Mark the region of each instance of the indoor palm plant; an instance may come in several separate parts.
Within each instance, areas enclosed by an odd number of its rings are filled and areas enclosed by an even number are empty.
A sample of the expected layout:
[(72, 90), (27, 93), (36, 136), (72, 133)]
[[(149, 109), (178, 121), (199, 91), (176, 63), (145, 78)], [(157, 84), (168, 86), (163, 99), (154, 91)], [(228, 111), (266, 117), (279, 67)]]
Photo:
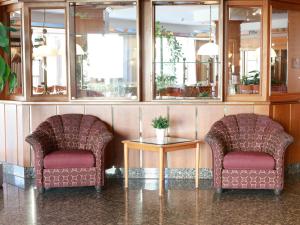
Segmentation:
[(17, 78), (16, 73), (11, 71), (10, 65), (7, 63), (4, 57), (4, 54), (8, 55), (10, 54), (9, 43), (9, 39), (8, 32), (11, 31), (17, 31), (13, 28), (11, 28), (4, 26), (0, 21), (0, 93), (2, 92), (7, 82), (8, 82), (9, 87), (9, 91), (11, 94), (14, 90), (16, 86), (17, 81), (16, 83)]
[(163, 141), (165, 136), (166, 136), (166, 131), (169, 126), (169, 119), (166, 117), (161, 116), (154, 118), (152, 121), (152, 125), (156, 130), (156, 137), (159, 142), (161, 142)]

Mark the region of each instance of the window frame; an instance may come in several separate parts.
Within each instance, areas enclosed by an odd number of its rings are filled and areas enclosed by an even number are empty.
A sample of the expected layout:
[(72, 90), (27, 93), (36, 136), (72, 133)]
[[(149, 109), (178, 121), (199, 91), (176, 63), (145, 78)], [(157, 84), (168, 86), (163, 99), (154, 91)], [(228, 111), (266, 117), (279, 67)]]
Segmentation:
[[(26, 95), (26, 101), (51, 101), (55, 102), (68, 101), (69, 91), (69, 79), (68, 66), (69, 62), (68, 55), (69, 50), (68, 49), (68, 31), (67, 10), (66, 3), (62, 2), (57, 2), (54, 6), (50, 3), (30, 3), (24, 4), (24, 13), (25, 19), (24, 24), (25, 34), (24, 47), (31, 50), (25, 52), (25, 59), (27, 59), (25, 71), (26, 71), (26, 78), (27, 76), (26, 83), (27, 88)], [(65, 52), (66, 66), (66, 87), (67, 93), (64, 95), (33, 95), (32, 74), (32, 46), (31, 35), (31, 11), (38, 9), (63, 9), (65, 13), (64, 12), (65, 30), (65, 44), (66, 48)]]
[[(268, 87), (268, 97), (271, 102), (275, 102), (294, 101), (299, 101), (300, 99), (300, 92), (290, 93), (273, 93), (272, 95), (271, 86), (271, 60), (270, 58), (268, 67), (269, 67), (268, 79), (270, 80)], [(276, 9), (285, 10), (289, 11), (290, 10), (299, 11), (300, 14), (300, 5), (296, 5), (288, 3), (281, 4), (275, 1), (271, 1), (270, 4), (269, 8), (270, 12), (270, 30), (268, 35), (270, 36), (270, 41), (269, 45), (271, 49), (272, 35), (272, 25), (271, 27), (272, 20), (272, 16), (273, 8)], [(288, 26), (289, 28), (289, 24), (288, 22)], [(289, 76), (289, 74), (286, 75)]]
[[(68, 44), (69, 50), (69, 78), (70, 76), (69, 90), (70, 96), (69, 100), (73, 102), (79, 101), (80, 102), (114, 102), (141, 102), (141, 50), (140, 46), (141, 42), (140, 25), (140, 1), (136, 0), (128, 0), (120, 2), (121, 1), (106, 1), (100, 0), (102, 1), (76, 1), (68, 2), (68, 21), (69, 27), (68, 31), (69, 45)], [(96, 97), (78, 97), (77, 95), (75, 69), (76, 61), (75, 56), (76, 58), (76, 53), (75, 49), (76, 44), (75, 35), (70, 35), (75, 33), (75, 8), (76, 4), (85, 5), (89, 5), (93, 4), (98, 5), (136, 5), (136, 33), (137, 59), (136, 64), (137, 64), (136, 68), (137, 80), (136, 79), (137, 87), (137, 99), (132, 99), (120, 97), (121, 98)]]
[[(150, 87), (151, 99), (152, 102), (169, 102), (173, 103), (177, 102), (181, 103), (196, 102), (223, 102), (223, 62), (224, 64), (223, 55), (223, 48), (224, 44), (223, 42), (224, 38), (222, 34), (223, 34), (223, 29), (224, 25), (222, 11), (223, 13), (224, 1), (222, 0), (211, 1), (207, 0), (196, 1), (190, 0), (192, 1), (186, 0), (185, 1), (175, 0), (170, 1), (164, 0), (152, 0), (151, 3), (151, 9), (150, 7), (152, 17), (151, 24), (151, 62), (149, 62), (152, 67), (148, 69), (152, 72), (151, 73)], [(219, 54), (218, 59), (219, 57), (218, 68), (219, 73), (218, 80), (218, 96), (214, 98), (198, 97), (183, 97), (185, 96), (176, 97), (173, 99), (156, 99), (156, 93), (155, 88), (156, 86), (155, 81), (156, 77), (155, 72), (155, 16), (155, 6), (159, 5), (202, 5), (218, 5), (219, 9), (219, 18), (218, 22), (219, 22), (218, 32), (219, 44)]]
[[(24, 71), (25, 63), (24, 58), (25, 60), (24, 54), (25, 50), (24, 41), (24, 28), (23, 24), (24, 18), (24, 13), (23, 9), (22, 4), (18, 3), (17, 4), (13, 4), (6, 7), (5, 11), (5, 15), (4, 22), (10, 26), (10, 13), (19, 10), (21, 13), (21, 24), (20, 35), (21, 41), (20, 39), (21, 45), (21, 70), (22, 94), (9, 94), (8, 87), (6, 86), (3, 92), (4, 98), (9, 100), (18, 101), (24, 101), (26, 98), (26, 79)], [(9, 62), (10, 65), (10, 56), (6, 58)]]
[(244, 1), (240, 0), (236, 1), (232, 0), (233, 1), (226, 1), (224, 7), (224, 34), (223, 32), (224, 40), (224, 52), (228, 52), (229, 41), (228, 36), (229, 12), (229, 8), (233, 7), (234, 8), (244, 8), (259, 7), (261, 10), (261, 38), (260, 43), (262, 51), (260, 51), (260, 76), (259, 93), (249, 94), (239, 94), (231, 95), (229, 92), (229, 83), (228, 62), (229, 62), (228, 58), (228, 54), (224, 54), (224, 78), (225, 76), (224, 83), (224, 90), (223, 94), (226, 102), (239, 102), (241, 101), (246, 102), (250, 101), (254, 102), (259, 101), (267, 101), (267, 89), (268, 78), (265, 74), (269, 74), (269, 62), (268, 58), (269, 54), (268, 46), (265, 44), (268, 37), (267, 32), (268, 34), (269, 23), (268, 18), (269, 16), (267, 11), (268, 9), (268, 3), (264, 1)]

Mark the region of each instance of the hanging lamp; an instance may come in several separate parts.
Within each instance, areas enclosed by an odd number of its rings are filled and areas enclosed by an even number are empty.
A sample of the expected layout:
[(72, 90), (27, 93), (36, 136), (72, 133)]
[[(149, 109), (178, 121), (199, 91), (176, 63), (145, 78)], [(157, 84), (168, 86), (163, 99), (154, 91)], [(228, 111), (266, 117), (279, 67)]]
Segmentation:
[(42, 45), (35, 49), (33, 56), (38, 58), (49, 57), (57, 56), (58, 54), (58, 50), (55, 48), (54, 48), (48, 44), (46, 39), (47, 29), (45, 28), (46, 22), (46, 11), (44, 8), (43, 17), (43, 33), (44, 43)]
[(209, 42), (203, 45), (198, 49), (197, 54), (198, 55), (204, 55), (212, 57), (218, 55), (219, 53), (219, 46), (216, 44), (212, 42), (212, 21), (211, 4), (210, 7), (210, 18), (209, 25), (210, 31), (209, 38)]

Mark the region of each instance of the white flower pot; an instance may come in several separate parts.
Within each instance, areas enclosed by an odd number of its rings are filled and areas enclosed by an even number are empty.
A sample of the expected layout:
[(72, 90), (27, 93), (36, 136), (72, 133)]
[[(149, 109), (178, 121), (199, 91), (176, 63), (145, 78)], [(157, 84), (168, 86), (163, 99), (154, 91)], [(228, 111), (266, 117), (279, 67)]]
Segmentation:
[(158, 142), (159, 143), (163, 143), (164, 141), (165, 136), (166, 138), (166, 133), (167, 129), (156, 129), (156, 138)]

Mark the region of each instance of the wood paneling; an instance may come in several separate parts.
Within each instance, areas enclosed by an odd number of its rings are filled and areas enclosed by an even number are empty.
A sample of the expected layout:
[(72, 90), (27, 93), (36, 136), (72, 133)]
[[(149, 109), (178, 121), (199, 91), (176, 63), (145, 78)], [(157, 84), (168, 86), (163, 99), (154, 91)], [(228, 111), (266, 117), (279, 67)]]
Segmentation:
[(289, 148), (287, 152), (286, 160), (289, 164), (292, 163), (299, 163), (300, 161), (300, 115), (300, 104), (292, 104), (291, 107), (291, 117), (290, 129), (290, 133), (294, 138), (294, 142)]
[[(175, 106), (171, 105), (173, 106), (169, 106), (169, 114), (170, 124), (169, 135), (171, 136), (187, 138), (192, 139), (196, 138), (196, 106), (185, 106), (181, 105)], [(193, 168), (195, 165), (195, 149), (189, 149), (187, 150), (180, 151), (168, 153), (168, 162), (167, 166), (174, 168)]]
[[(114, 156), (115, 154), (114, 163), (115, 166), (123, 166), (123, 146), (121, 142), (126, 139), (134, 139), (139, 137), (139, 106), (128, 105), (117, 105), (113, 107), (113, 117), (114, 139)], [(140, 152), (135, 150), (133, 151), (129, 151), (129, 167), (133, 168), (140, 167)]]
[(58, 105), (57, 108), (57, 114), (62, 114), (77, 113), (84, 114), (85, 108), (84, 110), (84, 105)]
[[(163, 105), (158, 105), (160, 106), (145, 106), (141, 107), (141, 111), (142, 119), (141, 117), (142, 131), (142, 137), (147, 138), (145, 137), (150, 137), (155, 136), (155, 129), (151, 126), (152, 119), (156, 117), (161, 115), (163, 116), (167, 116), (167, 106)], [(158, 168), (159, 164), (159, 156), (156, 152), (144, 151), (143, 152), (143, 161), (142, 163), (143, 167), (148, 168)]]
[(225, 115), (229, 115), (243, 113), (253, 113), (254, 111), (254, 106), (252, 105), (225, 105), (225, 110), (224, 108)]
[(56, 105), (31, 105), (30, 108), (30, 112), (31, 132), (35, 130), (40, 123), (44, 121), (48, 118), (54, 115), (56, 115), (57, 112)]
[(85, 108), (85, 114), (93, 115), (96, 116), (106, 123), (108, 126), (112, 127), (112, 107), (109, 105), (86, 105)]
[(254, 105), (254, 113), (257, 114), (269, 116), (270, 114), (270, 105)]
[(0, 161), (6, 161), (6, 156), (5, 152), (6, 146), (5, 141), (6, 143), (5, 132), (5, 106), (4, 104), (0, 104)]
[(272, 118), (276, 121), (280, 123), (284, 128), (287, 131), (291, 130), (290, 129), (290, 118), (291, 110), (290, 112), (291, 107), (290, 104), (279, 104), (277, 105), (273, 105), (272, 114)]
[(6, 104), (5, 107), (5, 122), (6, 142), (6, 162), (18, 165), (18, 141), (17, 122), (17, 105), (11, 104)]
[[(199, 106), (197, 107), (198, 117), (197, 116), (198, 132), (197, 130), (199, 140), (203, 141), (205, 136), (209, 131), (214, 122), (215, 122), (224, 117), (224, 105), (214, 105), (210, 106), (202, 105), (204, 106)], [(212, 153), (210, 148), (208, 144), (205, 143), (200, 145), (201, 149), (200, 154), (200, 168), (212, 168)]]
[(26, 142), (25, 141), (26, 136), (30, 134), (30, 106), (28, 105), (18, 105), (17, 108), (17, 113), (18, 131), (18, 136), (17, 141), (18, 139), (18, 165), (28, 167), (32, 166), (31, 165), (31, 160), (30, 145)]

